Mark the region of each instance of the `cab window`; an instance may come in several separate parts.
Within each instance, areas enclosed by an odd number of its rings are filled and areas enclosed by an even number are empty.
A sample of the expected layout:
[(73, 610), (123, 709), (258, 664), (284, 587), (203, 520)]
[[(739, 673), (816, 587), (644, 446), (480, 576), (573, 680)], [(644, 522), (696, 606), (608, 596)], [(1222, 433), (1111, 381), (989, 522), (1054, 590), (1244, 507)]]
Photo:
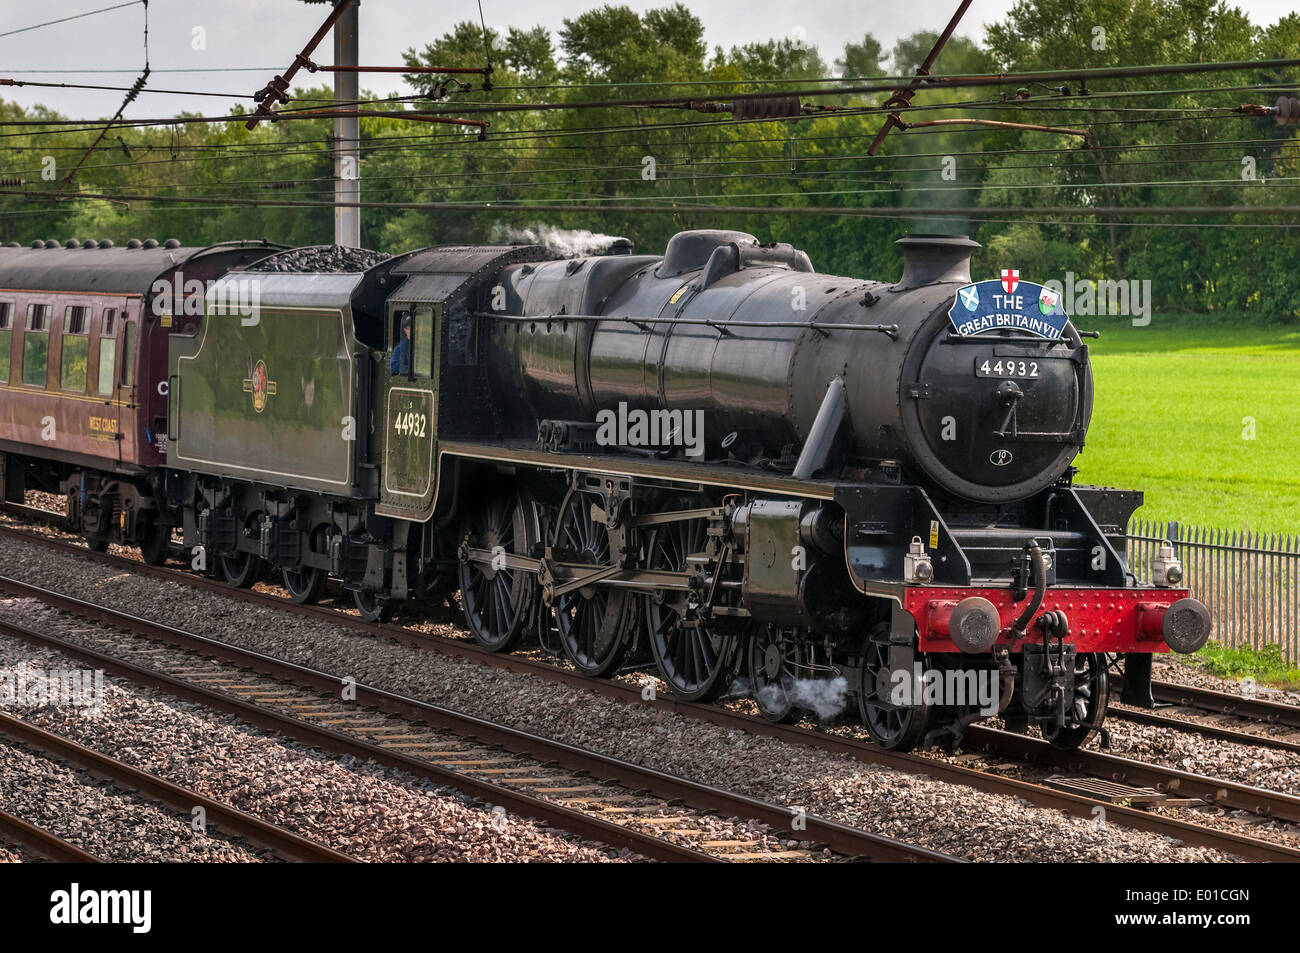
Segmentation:
[(426, 377), (432, 376), (432, 362), (434, 346), (434, 325), (432, 305), (423, 304), (414, 306), (413, 315), (412, 344), (413, 348), (413, 370), (416, 375)]
[(51, 309), (51, 304), (32, 304), (28, 305), (26, 326), (23, 338), (22, 371), (22, 383), (30, 386), (45, 387), (47, 380), (48, 341), (48, 328)]
[(7, 383), (9, 378), (12, 337), (12, 319), (13, 307), (12, 302), (0, 301), (0, 383)]
[(90, 308), (83, 306), (68, 306), (65, 311), (60, 362), (60, 386), (64, 390), (84, 393), (86, 388), (89, 338), (88, 331)]

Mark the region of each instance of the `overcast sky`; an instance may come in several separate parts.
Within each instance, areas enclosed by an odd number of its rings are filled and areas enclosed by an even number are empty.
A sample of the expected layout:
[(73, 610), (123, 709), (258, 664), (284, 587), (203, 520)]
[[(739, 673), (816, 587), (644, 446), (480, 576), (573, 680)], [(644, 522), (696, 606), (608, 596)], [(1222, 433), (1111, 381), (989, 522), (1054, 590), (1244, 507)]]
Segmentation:
[[(295, 0), (152, 0), (149, 6), (151, 87), (247, 94), (284, 69), (325, 17), (328, 8)], [(952, 0), (684, 0), (703, 21), (709, 48), (799, 34), (818, 47), (829, 64), (840, 54), (844, 43), (871, 32), (888, 50), (897, 39), (919, 29), (941, 29), (956, 6)], [(143, 6), (136, 4), (94, 16), (0, 37), (0, 76), (46, 81), (128, 86), (143, 63)], [(359, 56), (363, 65), (398, 65), (404, 49), (420, 46), (447, 31), (456, 21), (478, 18), (474, 0), (362, 0)], [(556, 33), (565, 19), (602, 4), (595, 0), (482, 0), (487, 23), (493, 27), (545, 25)], [(30, 88), (0, 88), (0, 96), (27, 106), (44, 103), (73, 118), (110, 116), (121, 102), (121, 92)], [(0, 14), (0, 35), (45, 21), (115, 5), (124, 0), (48, 0), (35, 4), (4, 0)], [(128, 111), (127, 116), (170, 115), (181, 109), (208, 114), (224, 114), (232, 99), (144, 93)], [(1012, 6), (1012, 0), (977, 0), (958, 32), (978, 39), (984, 24), (1003, 18)], [(1300, 0), (1245, 0), (1240, 3), (1257, 23), (1269, 23), (1297, 8)], [(363, 79), (363, 88), (382, 93), (408, 92), (399, 79), (372, 75)], [(265, 72), (162, 73), (167, 69), (257, 67)], [(123, 73), (59, 75), (36, 70), (122, 69)], [(669, 4), (672, 0), (618, 0), (640, 11)], [(328, 37), (317, 52), (319, 62), (332, 63), (332, 46)], [(193, 49), (196, 28), (203, 28), (205, 49)]]

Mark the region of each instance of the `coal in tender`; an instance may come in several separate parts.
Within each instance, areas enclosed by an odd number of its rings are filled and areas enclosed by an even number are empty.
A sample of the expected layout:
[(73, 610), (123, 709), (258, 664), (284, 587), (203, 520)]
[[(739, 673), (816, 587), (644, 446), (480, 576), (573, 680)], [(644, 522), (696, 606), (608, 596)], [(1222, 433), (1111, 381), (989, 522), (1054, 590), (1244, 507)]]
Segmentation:
[(389, 254), (373, 250), (338, 246), (326, 246), (322, 245), (290, 249), (258, 262), (254, 269), (261, 271), (292, 273), (358, 273), (363, 272), (391, 258)]

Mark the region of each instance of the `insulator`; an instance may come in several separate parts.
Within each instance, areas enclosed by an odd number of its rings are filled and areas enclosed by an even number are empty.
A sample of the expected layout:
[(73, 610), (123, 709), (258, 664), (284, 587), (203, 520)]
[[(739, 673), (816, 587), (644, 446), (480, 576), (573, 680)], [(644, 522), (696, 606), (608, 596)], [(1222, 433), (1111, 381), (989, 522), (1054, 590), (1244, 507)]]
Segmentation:
[(1278, 97), (1276, 104), (1276, 113), (1275, 118), (1278, 125), (1295, 125), (1300, 122), (1300, 99), (1284, 95)]
[(147, 82), (150, 73), (150, 69), (147, 65), (141, 74), (136, 80), (125, 96), (124, 107), (135, 100)]
[(739, 99), (733, 104), (732, 117), (738, 120), (796, 118), (801, 115), (801, 104), (798, 96), (774, 96), (751, 99)]

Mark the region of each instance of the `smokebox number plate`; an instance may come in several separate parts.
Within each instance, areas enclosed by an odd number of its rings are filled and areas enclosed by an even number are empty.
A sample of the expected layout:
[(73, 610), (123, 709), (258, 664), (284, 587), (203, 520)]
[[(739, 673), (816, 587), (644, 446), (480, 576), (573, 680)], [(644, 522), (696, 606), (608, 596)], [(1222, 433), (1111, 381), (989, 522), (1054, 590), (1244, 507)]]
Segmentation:
[(1039, 358), (1022, 358), (985, 356), (976, 358), (974, 364), (976, 377), (1002, 379), (1034, 379), (1039, 377), (1044, 367), (1044, 362)]

